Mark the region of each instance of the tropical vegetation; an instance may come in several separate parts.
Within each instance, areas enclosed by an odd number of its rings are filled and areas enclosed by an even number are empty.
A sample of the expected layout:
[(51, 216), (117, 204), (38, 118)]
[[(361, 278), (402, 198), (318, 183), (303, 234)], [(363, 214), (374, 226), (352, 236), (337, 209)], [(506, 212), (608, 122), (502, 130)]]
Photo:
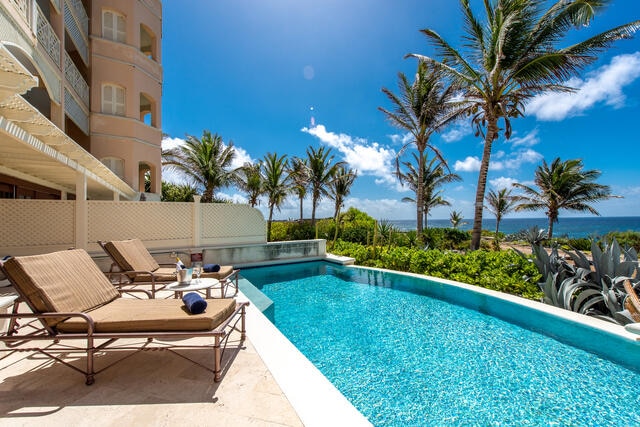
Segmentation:
[(495, 239), (496, 246), (499, 247), (499, 239), (500, 235), (499, 230), (500, 223), (503, 217), (515, 209), (516, 202), (511, 194), (511, 189), (502, 188), (497, 191), (493, 189), (489, 191), (485, 198), (487, 203), (486, 207), (490, 212), (494, 214), (496, 218)]
[(202, 202), (211, 202), (215, 200), (215, 191), (234, 183), (235, 173), (231, 168), (235, 153), (232, 142), (225, 144), (220, 135), (205, 130), (201, 138), (189, 135), (186, 139), (185, 143), (163, 153), (162, 165), (180, 172), (185, 176), (191, 185), (195, 186), (202, 195)]
[(549, 220), (548, 227), (548, 239), (553, 237), (553, 225), (558, 222), (559, 211), (563, 209), (581, 212), (588, 212), (595, 215), (599, 215), (598, 211), (591, 206), (592, 203), (612, 198), (610, 187), (594, 181), (602, 174), (596, 170), (585, 170), (581, 160), (577, 159), (562, 161), (557, 157), (549, 166), (545, 161), (536, 169), (534, 182), (539, 189), (519, 183), (512, 184), (517, 188), (523, 191), (523, 194), (514, 196), (514, 200), (519, 203), (515, 207), (515, 211), (533, 211), (543, 209)]
[(288, 161), (286, 155), (279, 156), (275, 153), (269, 153), (264, 156), (262, 163), (263, 182), (262, 184), (263, 190), (268, 200), (269, 214), (267, 224), (267, 238), (270, 239), (274, 208), (279, 210), (287, 195), (290, 190), (288, 183), (288, 177), (286, 173)]
[(335, 176), (339, 167), (344, 165), (344, 162), (333, 162), (334, 157), (330, 150), (323, 146), (317, 149), (311, 146), (307, 150), (308, 184), (311, 190), (312, 212), (311, 221), (314, 225), (316, 221), (316, 212), (317, 206), (321, 199), (330, 195), (329, 191), (329, 187)]
[(456, 118), (457, 111), (456, 104), (453, 100), (456, 95), (454, 87), (446, 84), (445, 75), (442, 69), (424, 62), (419, 62), (414, 81), (410, 82), (402, 72), (398, 76), (400, 94), (398, 96), (386, 88), (382, 89), (394, 106), (392, 111), (379, 107), (393, 125), (409, 133), (411, 138), (398, 152), (396, 159), (396, 174), (402, 183), (405, 175), (400, 172), (400, 158), (409, 145), (415, 145), (419, 155), (415, 157), (417, 164), (415, 168), (417, 175), (415, 182), (419, 184), (412, 188), (416, 194), (416, 216), (418, 237), (422, 235), (424, 211), (425, 206), (424, 197), (423, 176), (425, 168), (425, 151), (428, 147), (433, 151), (442, 164), (447, 164), (439, 150), (429, 142), (431, 135)]
[[(635, 249), (627, 247), (622, 248), (614, 238), (610, 243), (603, 242), (603, 249), (598, 242), (592, 241), (590, 258), (579, 250), (564, 252), (570, 257), (571, 263), (560, 255), (558, 245), (552, 245), (550, 253), (541, 245), (533, 245), (534, 262), (542, 278), (539, 285), (544, 294), (543, 302), (572, 311), (623, 325), (635, 322), (625, 305), (628, 294), (624, 286), (624, 281), (638, 276), (638, 256)], [(640, 280), (634, 280), (631, 286), (636, 291), (640, 290)], [(523, 259), (530, 258), (521, 254)]]
[[(558, 1), (553, 2), (532, 0), (484, 0), (484, 20), (478, 17), (469, 0), (461, 0), (464, 31), (462, 49), (457, 49), (432, 28), (421, 30), (438, 54), (438, 58), (417, 54), (408, 55), (443, 71), (453, 86), (460, 88), (465, 103), (464, 110), (470, 117), (478, 135), (483, 136), (484, 146), (476, 191), (471, 249), (479, 249), (482, 227), (483, 204), (493, 144), (501, 134), (508, 140), (513, 134), (512, 119), (524, 116), (526, 102), (534, 96), (551, 91), (573, 91), (566, 82), (586, 66), (596, 60), (598, 54), (618, 40), (631, 37), (640, 26), (640, 21), (622, 25), (576, 43), (572, 31), (589, 25), (596, 14), (603, 10), (611, 1), (605, 0)], [(559, 44), (570, 39), (574, 44), (559, 48)]]
[[(446, 184), (462, 180), (460, 176), (454, 173), (448, 171), (442, 161), (435, 157), (428, 161), (425, 153), (420, 154), (412, 153), (414, 159), (413, 163), (409, 161), (403, 162), (405, 169), (396, 171), (396, 176), (398, 176), (401, 182), (405, 182), (411, 191), (417, 194), (422, 191), (423, 207), (423, 227), (427, 228), (429, 212), (434, 208), (441, 206), (450, 206), (450, 202), (443, 197), (441, 187)], [(418, 197), (415, 198), (407, 197), (402, 198), (402, 202), (417, 203)], [(420, 234), (423, 229), (418, 224), (417, 231)], [(422, 164), (422, 174), (417, 170)]]

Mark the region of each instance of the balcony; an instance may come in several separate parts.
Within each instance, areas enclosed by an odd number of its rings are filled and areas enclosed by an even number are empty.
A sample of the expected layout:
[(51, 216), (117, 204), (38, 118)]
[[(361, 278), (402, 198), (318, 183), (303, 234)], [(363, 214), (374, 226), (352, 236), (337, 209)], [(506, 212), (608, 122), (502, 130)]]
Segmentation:
[(67, 53), (64, 51), (65, 69), (65, 78), (67, 82), (73, 89), (76, 95), (82, 103), (87, 111), (89, 110), (89, 87), (88, 85)]
[(80, 0), (64, 0), (64, 15), (65, 27), (78, 51), (79, 54), (87, 66), (89, 62), (88, 35), (88, 16)]
[(61, 64), (60, 57), (60, 41), (49, 22), (40, 8), (36, 4), (36, 36), (39, 44), (47, 53), (53, 62), (60, 68)]

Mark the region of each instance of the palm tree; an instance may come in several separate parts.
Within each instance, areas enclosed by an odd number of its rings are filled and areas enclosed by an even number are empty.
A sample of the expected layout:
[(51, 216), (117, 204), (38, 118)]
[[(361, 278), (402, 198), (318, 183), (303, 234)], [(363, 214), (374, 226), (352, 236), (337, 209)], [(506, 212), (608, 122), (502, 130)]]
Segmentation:
[(216, 190), (231, 184), (234, 179), (234, 172), (229, 170), (235, 154), (232, 141), (225, 145), (221, 137), (217, 134), (212, 135), (209, 130), (204, 130), (201, 140), (194, 136), (188, 136), (185, 143), (170, 150), (163, 152), (163, 166), (168, 166), (184, 174), (203, 193), (202, 202), (213, 202)]
[(534, 181), (539, 190), (521, 183), (513, 183), (515, 187), (524, 191), (523, 195), (514, 196), (517, 202), (522, 202), (516, 206), (516, 211), (532, 211), (546, 209), (545, 213), (549, 220), (548, 227), (548, 238), (551, 239), (553, 234), (553, 224), (558, 222), (559, 211), (563, 209), (581, 212), (589, 212), (595, 215), (600, 215), (590, 204), (591, 203), (620, 196), (611, 195), (610, 186), (594, 183), (601, 174), (599, 170), (583, 170), (583, 165), (581, 159), (575, 159), (564, 161), (557, 157), (549, 166), (545, 161), (536, 169)]
[(462, 211), (452, 211), (450, 214), (450, 221), (454, 229), (458, 229), (456, 228), (464, 224), (463, 221)]
[(498, 240), (499, 226), (502, 218), (515, 209), (516, 205), (516, 201), (512, 195), (510, 189), (503, 188), (497, 191), (493, 190), (490, 190), (486, 197), (487, 207), (488, 210), (496, 216), (496, 227), (495, 231), (496, 237), (496, 241)]
[(235, 176), (235, 183), (238, 188), (239, 189), (247, 194), (248, 202), (251, 207), (255, 207), (256, 205), (260, 204), (259, 197), (264, 193), (263, 188), (263, 181), (261, 172), (262, 168), (261, 161), (253, 164), (248, 162), (241, 167), (237, 169)]
[(329, 195), (328, 188), (336, 173), (338, 167), (342, 166), (345, 163), (341, 162), (333, 163), (333, 155), (331, 155), (331, 149), (325, 149), (324, 145), (317, 150), (310, 146), (307, 150), (308, 161), (309, 181), (312, 193), (312, 224), (315, 225), (315, 215), (317, 206), (322, 197)]
[(587, 65), (598, 59), (597, 54), (610, 46), (617, 40), (631, 37), (640, 26), (640, 20), (611, 29), (565, 48), (556, 47), (572, 29), (578, 29), (588, 25), (596, 13), (604, 9), (611, 0), (585, 0), (575, 1), (557, 0), (553, 3), (536, 0), (485, 0), (483, 9), (486, 13), (485, 22), (481, 22), (474, 14), (469, 0), (461, 0), (464, 23), (463, 50), (457, 50), (432, 29), (421, 30), (441, 56), (442, 61), (418, 54), (407, 55), (441, 68), (457, 87), (463, 88), (467, 114), (471, 115), (477, 134), (484, 136), (484, 145), (475, 200), (475, 208), (471, 249), (479, 249), (482, 226), (483, 203), (493, 141), (499, 137), (500, 129), (498, 123), (501, 118), (505, 124), (502, 129), (506, 140), (512, 135), (511, 119), (523, 116), (525, 103), (534, 96), (549, 91), (572, 91), (565, 83)]
[[(401, 148), (396, 157), (396, 174), (402, 183), (403, 175), (399, 173), (400, 165), (399, 159), (410, 145), (415, 145), (419, 154), (418, 161), (418, 175), (417, 182), (423, 182), (422, 174), (424, 170), (424, 153), (427, 148), (431, 149), (445, 166), (446, 163), (439, 150), (429, 142), (430, 136), (456, 117), (456, 103), (452, 102), (455, 95), (453, 86), (445, 86), (444, 80), (445, 73), (439, 68), (423, 62), (419, 62), (414, 82), (410, 83), (403, 73), (398, 74), (400, 95), (396, 95), (386, 88), (381, 89), (394, 105), (394, 110), (390, 111), (379, 107), (393, 125), (410, 133), (412, 137), (411, 141)], [(422, 186), (416, 186), (416, 216), (418, 240), (422, 238), (423, 225), (424, 193)]]
[(288, 162), (285, 154), (279, 157), (276, 153), (267, 153), (264, 158), (262, 163), (263, 171), (264, 194), (268, 196), (269, 216), (267, 226), (267, 239), (271, 240), (271, 229), (274, 207), (279, 210), (287, 195), (289, 190), (286, 171)]
[(339, 226), (339, 222), (340, 210), (344, 204), (345, 198), (350, 194), (351, 188), (357, 176), (357, 171), (352, 170), (343, 165), (337, 168), (335, 177), (329, 185), (330, 195), (335, 202), (334, 217), (335, 224), (334, 243), (337, 238)]
[(307, 164), (307, 160), (297, 157), (292, 157), (288, 169), (289, 176), (292, 187), (292, 191), (298, 196), (300, 205), (300, 221), (303, 221), (303, 201), (306, 196), (307, 190), (309, 183), (309, 170)]
[[(445, 170), (445, 166), (441, 160), (435, 157), (428, 161), (426, 154), (420, 154), (421, 159), (413, 152), (414, 162), (403, 162), (406, 168), (406, 172), (400, 171), (396, 171), (396, 175), (400, 177), (401, 181), (406, 181), (410, 189), (417, 195), (420, 186), (423, 194), (423, 205), (424, 229), (428, 228), (428, 216), (431, 209), (440, 206), (448, 206), (451, 204), (444, 199), (438, 189), (445, 184), (461, 180), (460, 176)], [(422, 179), (422, 186), (417, 185), (420, 181), (420, 174), (415, 165), (423, 164)], [(404, 202), (416, 203), (415, 199), (409, 197), (405, 197), (401, 200)]]

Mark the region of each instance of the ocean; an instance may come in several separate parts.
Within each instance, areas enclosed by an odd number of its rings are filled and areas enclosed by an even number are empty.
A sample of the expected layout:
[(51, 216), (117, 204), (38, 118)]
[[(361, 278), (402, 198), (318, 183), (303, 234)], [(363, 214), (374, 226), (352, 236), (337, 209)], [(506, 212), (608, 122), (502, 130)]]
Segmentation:
[[(558, 223), (554, 224), (553, 237), (585, 238), (602, 237), (612, 231), (631, 231), (640, 232), (640, 217), (561, 217)], [(535, 226), (546, 230), (548, 226), (548, 218), (505, 218), (500, 223), (500, 231), (508, 235)], [(394, 225), (401, 231), (416, 230), (416, 220), (389, 220), (388, 222)], [(448, 219), (428, 219), (428, 228), (448, 228), (452, 225)], [(495, 232), (496, 218), (484, 218), (483, 223), (483, 229)], [(463, 220), (464, 224), (458, 227), (462, 230), (471, 230), (473, 226), (473, 218)]]

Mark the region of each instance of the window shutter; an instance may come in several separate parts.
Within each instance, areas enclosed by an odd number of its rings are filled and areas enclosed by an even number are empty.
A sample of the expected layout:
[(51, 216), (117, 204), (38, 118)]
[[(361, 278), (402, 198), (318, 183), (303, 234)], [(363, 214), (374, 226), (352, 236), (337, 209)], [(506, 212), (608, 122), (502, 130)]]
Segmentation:
[(103, 37), (110, 40), (115, 40), (114, 24), (113, 26), (114, 20), (114, 16), (113, 12), (107, 11), (103, 11)]

